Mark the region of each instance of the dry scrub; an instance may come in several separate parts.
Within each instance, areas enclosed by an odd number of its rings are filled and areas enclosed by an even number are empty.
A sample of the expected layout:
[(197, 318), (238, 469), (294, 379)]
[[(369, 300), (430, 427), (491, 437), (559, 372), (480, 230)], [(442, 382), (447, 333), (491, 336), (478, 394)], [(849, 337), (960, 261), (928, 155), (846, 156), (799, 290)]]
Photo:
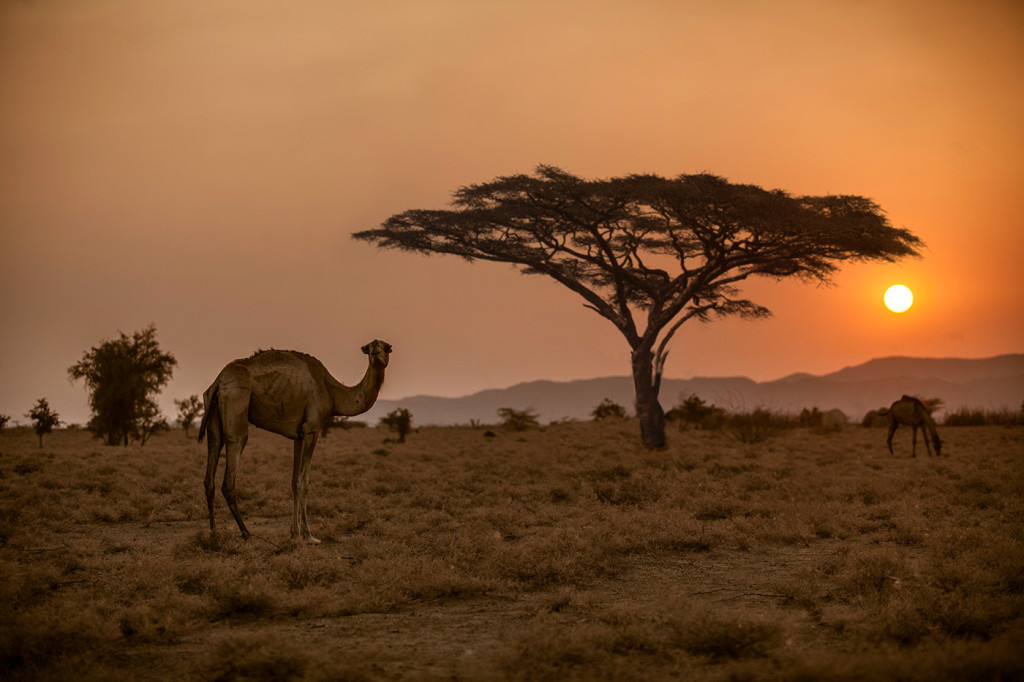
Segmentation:
[(42, 450), (28, 429), (5, 430), (0, 436), (0, 669), (3, 678), (294, 679), (458, 678), (481, 679), (701, 678), (706, 679), (1019, 679), (1024, 677), (1024, 429), (1017, 427), (948, 428), (941, 432), (949, 457), (910, 459), (908, 444), (897, 439), (896, 458), (885, 452), (883, 432), (853, 427), (837, 434), (793, 428), (761, 442), (745, 443), (723, 432), (676, 432), (667, 451), (650, 452), (637, 446), (635, 422), (608, 420), (484, 436), (484, 428), (421, 428), (403, 444), (384, 443), (385, 430), (334, 431), (319, 446), (311, 471), (310, 524), (325, 544), (313, 548), (289, 543), (291, 446), (286, 440), (255, 431), (242, 458), (237, 491), (254, 539), (243, 543), (221, 498), (217, 500), (221, 535), (209, 536), (202, 486), (206, 450), (176, 431), (155, 436), (145, 447), (107, 447), (75, 429), (53, 432)]

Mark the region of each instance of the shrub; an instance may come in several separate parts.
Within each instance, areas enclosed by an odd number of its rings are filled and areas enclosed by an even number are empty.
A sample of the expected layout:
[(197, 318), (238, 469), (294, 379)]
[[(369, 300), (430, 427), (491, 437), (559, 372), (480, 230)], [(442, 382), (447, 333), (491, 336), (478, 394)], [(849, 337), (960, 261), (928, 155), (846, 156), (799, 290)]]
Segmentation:
[(714, 405), (709, 405), (702, 399), (693, 393), (679, 405), (666, 412), (666, 420), (671, 421), (678, 421), (680, 430), (691, 424), (702, 430), (714, 430), (719, 428), (724, 424), (727, 414), (725, 410)]
[(804, 408), (801, 412), (799, 418), (800, 426), (803, 427), (817, 428), (822, 426), (823, 419), (823, 415), (817, 407), (815, 407), (810, 410)]
[(302, 678), (311, 661), (303, 648), (289, 642), (283, 642), (269, 634), (237, 634), (226, 636), (221, 640), (208, 660), (207, 678), (219, 680), (274, 680)]
[(591, 415), (595, 420), (609, 419), (607, 418), (623, 419), (627, 418), (625, 408), (606, 397), (592, 412)]
[(701, 612), (672, 619), (668, 624), (673, 634), (674, 643), (693, 654), (708, 656), (715, 660), (740, 658), (769, 655), (779, 637), (779, 627), (772, 623), (743, 618), (737, 615)]
[(730, 415), (728, 422), (731, 433), (743, 443), (759, 443), (764, 441), (775, 434), (780, 428), (788, 425), (784, 420), (773, 415), (769, 410), (762, 408), (756, 408), (753, 412)]

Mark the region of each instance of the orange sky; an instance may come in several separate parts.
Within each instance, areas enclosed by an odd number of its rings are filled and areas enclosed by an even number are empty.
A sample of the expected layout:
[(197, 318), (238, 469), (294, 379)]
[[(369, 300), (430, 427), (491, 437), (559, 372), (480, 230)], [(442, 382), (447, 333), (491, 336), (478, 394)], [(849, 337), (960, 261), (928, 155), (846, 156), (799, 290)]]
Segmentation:
[[(517, 274), (510, 266), (383, 252), (348, 237), (405, 209), (444, 206), (453, 188), (549, 163), (588, 178), (650, 172), (669, 176), (702, 171), (797, 194), (849, 193), (868, 196), (929, 244), (923, 259), (892, 266), (847, 265), (832, 287), (752, 282), (745, 289), (776, 314), (770, 321), (688, 324), (674, 339), (667, 375), (746, 375), (762, 381), (798, 371), (824, 373), (888, 354), (979, 357), (1024, 350), (1024, 36), (1024, 8), (1017, 2), (547, 2), (348, 2), (33, 0), (0, 4), (0, 378), (0, 412), (19, 419), (40, 396), (71, 422), (87, 420), (86, 391), (67, 382), (66, 368), (100, 340), (156, 323), (159, 341), (180, 363), (160, 402), (173, 417), (172, 399), (203, 392), (224, 363), (260, 347), (298, 348), (317, 355), (342, 382), (355, 383), (366, 365), (358, 347), (378, 336), (396, 347), (383, 396), (454, 395), (541, 378), (558, 380), (629, 374), (628, 348), (615, 329), (554, 282)], [(885, 311), (881, 293), (894, 281), (914, 289), (916, 305), (901, 316)]]

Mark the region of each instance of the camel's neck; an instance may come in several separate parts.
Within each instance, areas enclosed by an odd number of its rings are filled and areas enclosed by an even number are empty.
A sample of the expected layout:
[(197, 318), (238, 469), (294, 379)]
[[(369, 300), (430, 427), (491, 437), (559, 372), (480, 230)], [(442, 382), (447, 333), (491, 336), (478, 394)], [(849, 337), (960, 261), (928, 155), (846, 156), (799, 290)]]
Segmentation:
[(384, 379), (385, 369), (371, 364), (368, 368), (361, 381), (356, 386), (348, 387), (336, 381), (328, 381), (328, 387), (333, 403), (333, 414), (344, 416), (354, 416), (365, 412), (371, 408), (376, 400)]

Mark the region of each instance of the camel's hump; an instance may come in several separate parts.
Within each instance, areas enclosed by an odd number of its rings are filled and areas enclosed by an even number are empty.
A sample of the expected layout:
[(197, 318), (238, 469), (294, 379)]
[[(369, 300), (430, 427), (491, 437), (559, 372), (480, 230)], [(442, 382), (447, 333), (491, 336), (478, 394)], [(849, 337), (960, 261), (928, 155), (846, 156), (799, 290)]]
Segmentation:
[(269, 348), (270, 349), (258, 349), (251, 354), (248, 359), (252, 359), (262, 355), (281, 354), (293, 355), (309, 357), (314, 357), (309, 354), (293, 350)]
[(323, 367), (322, 363), (312, 355), (298, 351), (275, 349), (259, 349), (247, 358), (237, 361), (248, 366), (291, 365), (299, 364), (318, 369)]

